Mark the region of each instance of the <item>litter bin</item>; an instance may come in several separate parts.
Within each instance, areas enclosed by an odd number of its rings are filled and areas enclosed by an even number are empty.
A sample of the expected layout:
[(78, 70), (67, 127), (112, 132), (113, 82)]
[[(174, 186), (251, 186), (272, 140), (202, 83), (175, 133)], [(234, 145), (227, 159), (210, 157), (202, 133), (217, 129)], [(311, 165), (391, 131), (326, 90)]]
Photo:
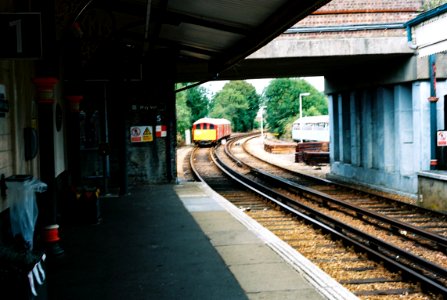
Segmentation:
[(38, 210), (37, 206), (35, 192), (45, 192), (47, 185), (39, 180), (35, 179), (30, 175), (13, 175), (5, 179), (8, 191), (7, 192), (10, 211), (11, 229), (12, 235), (16, 238), (18, 235), (22, 237), (29, 251), (33, 248), (33, 241), (34, 229), (38, 214)]

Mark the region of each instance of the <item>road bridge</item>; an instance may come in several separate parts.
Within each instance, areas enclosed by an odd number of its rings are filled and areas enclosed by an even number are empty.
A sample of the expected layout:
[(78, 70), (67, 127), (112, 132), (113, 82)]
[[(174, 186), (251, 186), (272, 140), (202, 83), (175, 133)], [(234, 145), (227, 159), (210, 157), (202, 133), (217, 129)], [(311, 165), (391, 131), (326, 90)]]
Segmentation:
[(330, 75), (334, 74), (338, 76), (340, 71), (349, 70), (358, 70), (360, 65), (365, 67), (388, 64), (394, 61), (403, 60), (414, 55), (414, 50), (408, 47), (406, 31), (404, 24), (422, 11), (422, 1), (407, 1), (403, 2), (383, 1), (378, 2), (335, 0), (327, 4), (296, 24), (262, 48), (252, 54), (245, 60), (219, 75), (227, 79), (238, 76), (266, 77)]
[[(422, 1), (359, 1), (332, 1), (296, 24), (262, 48), (252, 54), (244, 61), (221, 75), (227, 79), (239, 78), (324, 76), (325, 80), (325, 92), (328, 96), (331, 116), (331, 177), (413, 195), (418, 193), (418, 172), (431, 169), (433, 147), (433, 142), (437, 130), (447, 128), (444, 103), (447, 92), (447, 62), (445, 54), (437, 53), (436, 68), (436, 91), (439, 98), (436, 109), (436, 130), (430, 129), (430, 121), (433, 117), (430, 112), (430, 78), (431, 68), (428, 57), (419, 57), (415, 45), (409, 41), (406, 23), (419, 15), (422, 9)], [(438, 168), (447, 170), (447, 162), (438, 153)], [(444, 148), (436, 148), (440, 153)]]

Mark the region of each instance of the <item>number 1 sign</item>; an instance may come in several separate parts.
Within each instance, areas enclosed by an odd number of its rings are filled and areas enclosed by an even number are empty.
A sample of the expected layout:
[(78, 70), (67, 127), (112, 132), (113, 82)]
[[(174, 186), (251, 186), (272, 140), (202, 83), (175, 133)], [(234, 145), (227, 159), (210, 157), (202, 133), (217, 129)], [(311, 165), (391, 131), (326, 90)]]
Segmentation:
[(36, 59), (41, 57), (42, 53), (41, 28), (41, 17), (40, 13), (0, 13), (0, 59)]

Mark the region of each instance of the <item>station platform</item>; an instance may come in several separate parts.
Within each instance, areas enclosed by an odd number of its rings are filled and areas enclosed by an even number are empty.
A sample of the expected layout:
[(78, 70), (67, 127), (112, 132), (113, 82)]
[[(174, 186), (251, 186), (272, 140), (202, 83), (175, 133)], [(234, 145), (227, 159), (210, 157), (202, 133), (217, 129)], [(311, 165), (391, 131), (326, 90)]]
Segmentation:
[(93, 225), (60, 226), (61, 245), (65, 251), (62, 256), (47, 259), (47, 279), (45, 293), (47, 299), (204, 299), (357, 299), (353, 295), (304, 258), (227, 201), (216, 194), (203, 183), (186, 182), (178, 184), (154, 185), (133, 188), (128, 196), (100, 198), (102, 223)]

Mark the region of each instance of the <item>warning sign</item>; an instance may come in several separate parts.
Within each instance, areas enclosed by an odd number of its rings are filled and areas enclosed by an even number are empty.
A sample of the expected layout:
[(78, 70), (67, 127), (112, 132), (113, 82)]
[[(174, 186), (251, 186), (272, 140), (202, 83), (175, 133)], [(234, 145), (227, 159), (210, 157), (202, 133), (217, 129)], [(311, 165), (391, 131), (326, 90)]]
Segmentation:
[(166, 125), (157, 125), (156, 128), (156, 137), (166, 137), (167, 135), (167, 129)]
[(131, 141), (132, 143), (149, 142), (153, 141), (152, 126), (132, 126), (130, 129), (130, 133)]
[(447, 146), (447, 131), (438, 131), (437, 134), (437, 146)]

